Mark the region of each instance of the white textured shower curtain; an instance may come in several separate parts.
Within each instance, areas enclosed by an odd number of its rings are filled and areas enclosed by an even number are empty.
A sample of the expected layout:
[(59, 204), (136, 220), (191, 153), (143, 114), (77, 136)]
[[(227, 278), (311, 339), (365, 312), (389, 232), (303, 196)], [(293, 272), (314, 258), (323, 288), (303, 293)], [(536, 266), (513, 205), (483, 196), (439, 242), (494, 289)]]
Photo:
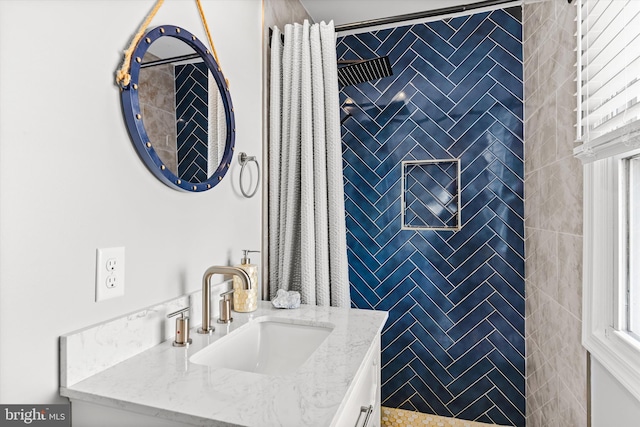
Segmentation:
[(306, 20), (303, 24), (285, 25), (283, 46), (280, 32), (276, 27), (272, 36), (271, 53), (269, 165), (269, 277), (271, 298), (279, 288), (300, 291), (302, 303), (350, 307), (342, 163), (336, 48), (336, 38), (333, 22), (310, 25)]

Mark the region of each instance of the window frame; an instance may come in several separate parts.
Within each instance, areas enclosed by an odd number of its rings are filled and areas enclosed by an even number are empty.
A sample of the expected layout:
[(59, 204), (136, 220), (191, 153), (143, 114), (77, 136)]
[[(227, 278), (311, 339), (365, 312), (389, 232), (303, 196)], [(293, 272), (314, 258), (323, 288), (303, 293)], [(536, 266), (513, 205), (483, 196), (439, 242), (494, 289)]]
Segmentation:
[(640, 400), (640, 342), (626, 331), (627, 276), (626, 235), (626, 189), (624, 169), (624, 160), (640, 154), (640, 122), (634, 122), (578, 147), (573, 152), (583, 162), (584, 176), (583, 307), (582, 344), (627, 390)]
[(640, 256), (640, 154), (626, 159), (624, 171), (625, 185), (625, 196), (624, 225), (626, 229), (625, 236), (625, 256), (627, 261), (625, 265), (625, 280), (626, 304), (623, 308), (625, 313), (625, 323), (627, 331), (638, 341), (640, 341), (640, 300), (638, 296), (640, 292), (640, 264), (632, 262)]

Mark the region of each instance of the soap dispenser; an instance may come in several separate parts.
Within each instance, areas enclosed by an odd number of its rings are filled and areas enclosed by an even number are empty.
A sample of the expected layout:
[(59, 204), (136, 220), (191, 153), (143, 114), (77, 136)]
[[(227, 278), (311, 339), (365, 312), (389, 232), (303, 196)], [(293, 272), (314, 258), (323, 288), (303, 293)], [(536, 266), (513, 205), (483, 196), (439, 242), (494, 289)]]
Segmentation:
[(257, 310), (258, 292), (258, 268), (256, 264), (251, 264), (248, 254), (261, 252), (256, 250), (243, 250), (243, 256), (240, 264), (235, 266), (244, 269), (250, 278), (252, 288), (246, 291), (240, 278), (236, 276), (233, 277), (233, 310), (237, 312), (251, 312)]

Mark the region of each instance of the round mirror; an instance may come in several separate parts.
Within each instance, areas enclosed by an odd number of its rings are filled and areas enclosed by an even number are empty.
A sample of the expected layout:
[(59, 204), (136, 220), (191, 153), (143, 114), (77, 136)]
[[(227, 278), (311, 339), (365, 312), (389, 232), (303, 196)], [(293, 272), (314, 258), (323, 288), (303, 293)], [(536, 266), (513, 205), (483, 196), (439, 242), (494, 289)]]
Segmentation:
[(130, 71), (131, 79), (130, 84), (122, 90), (122, 101), (127, 127), (139, 154), (147, 166), (162, 182), (175, 189), (196, 192), (213, 188), (225, 175), (231, 163), (235, 139), (235, 125), (233, 109), (227, 84), (211, 52), (194, 36), (185, 29), (174, 26), (162, 26), (148, 31), (140, 41), (133, 52)]

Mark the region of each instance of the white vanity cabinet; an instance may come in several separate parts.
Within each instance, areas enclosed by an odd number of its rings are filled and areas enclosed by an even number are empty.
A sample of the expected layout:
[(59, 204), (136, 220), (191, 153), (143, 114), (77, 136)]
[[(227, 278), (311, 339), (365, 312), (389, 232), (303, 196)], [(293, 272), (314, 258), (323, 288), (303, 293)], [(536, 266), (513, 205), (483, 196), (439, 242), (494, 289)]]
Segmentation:
[[(258, 310), (252, 313), (234, 313), (234, 323), (224, 326), (218, 325), (212, 335), (191, 334), (192, 344), (186, 348), (173, 347), (170, 341), (159, 343), (130, 356), (117, 358), (109, 357), (114, 340), (105, 338), (104, 331), (109, 330), (121, 337), (120, 325), (127, 331), (138, 330), (130, 325), (139, 319), (133, 315), (65, 335), (61, 339), (61, 395), (70, 399), (72, 406), (72, 422), (74, 426), (105, 427), (116, 425), (126, 427), (166, 426), (253, 427), (380, 427), (381, 347), (381, 332), (388, 313), (379, 311), (309, 306), (303, 305), (297, 310), (277, 310), (267, 302), (260, 302)], [(308, 328), (330, 328), (329, 332), (307, 359), (299, 366), (280, 374), (263, 374), (226, 366), (214, 366), (191, 359), (204, 349), (235, 349), (233, 337), (266, 323), (275, 323)], [(146, 308), (144, 313), (154, 313)]]
[(381, 389), (381, 365), (380, 334), (377, 334), (374, 344), (368, 353), (352, 386), (341, 406), (341, 409), (332, 423), (332, 427), (379, 427), (381, 418), (380, 411)]
[[(72, 425), (74, 427), (148, 427), (193, 427), (194, 425), (163, 417), (159, 414), (155, 415), (147, 415), (134, 412), (133, 410), (121, 409), (89, 402), (82, 400), (70, 399), (71, 403)], [(217, 424), (209, 424), (213, 427)]]

